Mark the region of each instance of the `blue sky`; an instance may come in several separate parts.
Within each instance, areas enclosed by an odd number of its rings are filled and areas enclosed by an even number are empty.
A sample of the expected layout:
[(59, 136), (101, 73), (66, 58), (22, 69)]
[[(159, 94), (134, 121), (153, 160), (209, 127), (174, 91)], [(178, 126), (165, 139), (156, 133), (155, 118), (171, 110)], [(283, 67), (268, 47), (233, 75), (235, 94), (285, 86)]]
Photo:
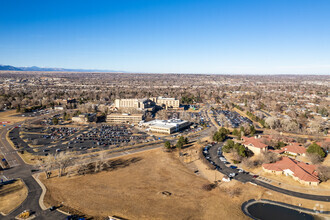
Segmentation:
[(213, 1), (175, 0), (113, 0), (58, 0), (54, 1), (36, 0), (0, 0), (0, 64), (7, 64), (17, 66), (31, 66), (119, 70), (136, 72), (169, 73), (268, 74), (330, 74), (330, 1), (324, 0), (217, 0)]

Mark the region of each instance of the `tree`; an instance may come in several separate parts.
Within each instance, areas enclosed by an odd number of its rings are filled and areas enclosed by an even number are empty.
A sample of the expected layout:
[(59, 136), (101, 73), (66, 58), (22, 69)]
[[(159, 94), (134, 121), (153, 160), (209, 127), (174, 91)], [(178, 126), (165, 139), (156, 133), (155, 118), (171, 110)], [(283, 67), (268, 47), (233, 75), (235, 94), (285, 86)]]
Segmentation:
[(164, 144), (165, 149), (171, 149), (171, 143), (168, 141), (167, 140)]
[(256, 130), (254, 126), (252, 124), (250, 127), (250, 135), (253, 136), (256, 132)]
[(276, 149), (279, 149), (286, 146), (286, 144), (284, 142), (280, 141), (278, 142), (274, 145), (275, 150)]
[(106, 154), (103, 150), (103, 152), (100, 152), (98, 156), (98, 158), (95, 163), (94, 173), (95, 171), (95, 173), (98, 172), (102, 171), (103, 167), (104, 167), (106, 156), (105, 158)]
[(219, 131), (214, 133), (213, 138), (214, 141), (221, 142), (225, 140), (227, 136), (228, 133), (229, 135), (229, 130), (225, 128), (224, 129), (223, 127), (219, 129)]
[(41, 170), (45, 172), (46, 179), (48, 179), (50, 177), (51, 173), (50, 171), (51, 171), (55, 164), (54, 156), (50, 155), (46, 157), (43, 161), (39, 161), (37, 165), (37, 167)]
[(60, 177), (64, 174), (67, 167), (69, 166), (73, 163), (73, 159), (72, 158), (73, 154), (71, 153), (65, 152), (61, 152), (55, 155), (54, 156), (54, 164), (57, 169), (58, 169), (58, 177)]
[(315, 153), (306, 153), (306, 156), (312, 164), (319, 164), (323, 161), (322, 160), (321, 156)]
[(314, 143), (310, 145), (307, 150), (307, 153), (313, 154), (317, 154), (318, 155), (322, 158), (324, 158), (326, 155), (324, 151), (320, 146), (315, 143)]
[(54, 117), (53, 117), (52, 121), (54, 125), (57, 125), (59, 121), (58, 118)]
[(234, 136), (239, 136), (240, 134), (240, 132), (235, 128), (232, 133)]
[(330, 179), (330, 167), (328, 166), (318, 166), (317, 170), (318, 174), (319, 177), (321, 181), (325, 182)]
[(279, 160), (280, 157), (275, 153), (270, 151), (265, 151), (267, 152), (262, 152), (261, 156), (262, 160), (261, 158), (262, 163), (274, 163)]
[(241, 135), (245, 136), (245, 129), (242, 125), (240, 128), (240, 131)]
[(221, 142), (225, 140), (226, 136), (225, 134), (220, 132), (216, 132), (213, 136), (213, 140), (219, 142)]
[(180, 137), (177, 143), (176, 144), (176, 148), (181, 149), (184, 145), (188, 143), (188, 139), (183, 137), (184, 136), (180, 136)]
[(279, 121), (276, 117), (268, 117), (265, 121), (265, 122), (271, 129), (275, 129), (279, 127), (280, 122)]
[(183, 145), (183, 143), (179, 141), (176, 143), (176, 148), (180, 150), (182, 149)]

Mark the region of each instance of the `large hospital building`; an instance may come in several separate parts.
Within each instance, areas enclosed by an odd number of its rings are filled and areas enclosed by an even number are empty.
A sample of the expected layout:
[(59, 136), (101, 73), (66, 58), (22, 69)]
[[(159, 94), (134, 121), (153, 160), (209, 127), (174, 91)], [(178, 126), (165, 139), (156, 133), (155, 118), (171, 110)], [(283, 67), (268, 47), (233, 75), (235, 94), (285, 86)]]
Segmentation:
[(116, 99), (114, 103), (114, 106), (119, 109), (122, 108), (132, 108), (144, 110), (144, 109), (152, 107), (156, 105), (167, 108), (179, 108), (180, 104), (178, 99), (177, 101), (175, 98), (154, 97), (153, 97), (148, 99), (147, 98), (143, 99)]

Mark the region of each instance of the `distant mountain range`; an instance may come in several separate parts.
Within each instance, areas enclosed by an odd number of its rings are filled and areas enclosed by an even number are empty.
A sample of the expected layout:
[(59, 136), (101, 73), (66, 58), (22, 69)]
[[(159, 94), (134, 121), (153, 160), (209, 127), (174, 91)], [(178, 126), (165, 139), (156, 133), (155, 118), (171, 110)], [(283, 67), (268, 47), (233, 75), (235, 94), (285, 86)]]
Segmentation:
[(125, 72), (123, 71), (106, 70), (88, 69), (74, 69), (56, 68), (47, 68), (49, 67), (43, 68), (35, 66), (29, 67), (16, 67), (8, 65), (0, 65), (0, 72), (1, 70), (18, 71), (50, 71), (69, 72)]

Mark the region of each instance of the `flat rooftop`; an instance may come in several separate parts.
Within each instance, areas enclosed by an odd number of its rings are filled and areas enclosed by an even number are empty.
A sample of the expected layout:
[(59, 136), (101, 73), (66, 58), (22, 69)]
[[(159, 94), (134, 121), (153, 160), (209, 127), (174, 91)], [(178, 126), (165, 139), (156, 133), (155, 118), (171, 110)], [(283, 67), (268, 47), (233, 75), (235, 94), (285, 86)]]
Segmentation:
[(170, 128), (175, 127), (182, 124), (187, 123), (188, 122), (180, 119), (161, 120), (156, 119), (156, 120), (151, 121), (143, 123), (144, 126), (155, 127)]

